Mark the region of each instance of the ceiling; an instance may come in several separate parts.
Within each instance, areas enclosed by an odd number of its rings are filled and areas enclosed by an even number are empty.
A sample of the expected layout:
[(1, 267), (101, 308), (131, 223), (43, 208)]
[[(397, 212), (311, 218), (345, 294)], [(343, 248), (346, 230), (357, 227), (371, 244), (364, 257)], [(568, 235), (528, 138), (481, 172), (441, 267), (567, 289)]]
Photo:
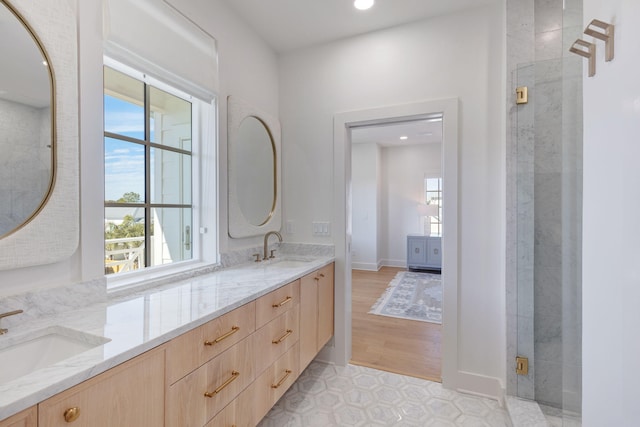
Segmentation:
[[(425, 119), (421, 120), (408, 121), (384, 124), (379, 124), (352, 128), (351, 139), (352, 144), (374, 143), (386, 147), (402, 146), (422, 144), (438, 143), (442, 142), (442, 119)], [(404, 140), (400, 139), (401, 136), (407, 136)]]
[(280, 53), (370, 32), (432, 17), (448, 14), (464, 9), (495, 3), (497, 0), (376, 0), (374, 6), (366, 11), (355, 10), (352, 0), (222, 0), (240, 15), (275, 51)]

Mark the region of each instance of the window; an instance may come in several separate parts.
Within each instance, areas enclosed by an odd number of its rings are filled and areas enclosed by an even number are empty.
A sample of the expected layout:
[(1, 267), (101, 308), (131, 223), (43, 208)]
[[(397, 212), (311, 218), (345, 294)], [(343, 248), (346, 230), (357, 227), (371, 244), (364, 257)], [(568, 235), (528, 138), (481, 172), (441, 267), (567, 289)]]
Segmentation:
[(136, 76), (105, 66), (104, 71), (104, 147), (105, 189), (105, 274), (116, 274), (193, 259), (193, 236), (194, 214), (193, 196), (194, 184), (194, 147), (192, 142), (194, 109), (194, 101), (188, 96), (151, 80), (140, 74)]
[(441, 220), (442, 216), (442, 177), (436, 177), (432, 178), (425, 178), (425, 203), (428, 205), (438, 205), (438, 216), (429, 216), (427, 220), (429, 221), (427, 225), (430, 231), (430, 235), (435, 236), (442, 236), (442, 224)]

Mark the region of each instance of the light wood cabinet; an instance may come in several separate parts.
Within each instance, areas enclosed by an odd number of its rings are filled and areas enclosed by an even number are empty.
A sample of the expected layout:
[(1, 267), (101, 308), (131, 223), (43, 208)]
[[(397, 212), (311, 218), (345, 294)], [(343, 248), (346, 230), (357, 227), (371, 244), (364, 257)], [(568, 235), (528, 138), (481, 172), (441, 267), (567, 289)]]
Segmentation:
[(256, 362), (256, 374), (258, 375), (271, 365), (293, 345), (299, 341), (299, 304), (296, 304), (287, 311), (276, 318), (261, 328), (254, 334), (255, 338)]
[(272, 407), (297, 379), (300, 373), (300, 368), (299, 343), (296, 343), (282, 356), (258, 377), (254, 385), (254, 403), (251, 408), (256, 412), (258, 421), (262, 419)]
[(170, 341), (167, 347), (167, 383), (172, 384), (194, 370), (254, 332), (255, 328), (255, 303), (251, 302), (240, 307)]
[(37, 427), (37, 407), (33, 406), (0, 422), (0, 427)]
[(254, 427), (294, 382), (302, 371), (334, 333), (334, 265), (330, 265), (284, 286), (186, 333), (166, 343), (52, 397), (33, 407), (0, 421), (0, 427), (52, 427), (72, 425), (76, 427), (115, 427), (125, 426), (148, 427), (215, 427), (219, 426)]
[(170, 427), (202, 427), (227, 405), (255, 379), (254, 368), (254, 352), (253, 337), (248, 337), (243, 340), (169, 387), (167, 394), (167, 412), (166, 425)]
[(79, 427), (153, 426), (164, 426), (165, 352), (163, 347), (159, 347), (135, 358), (46, 400), (38, 404), (38, 425), (44, 427), (70, 426)]
[(305, 276), (301, 279), (300, 294), (301, 315), (300, 320), (300, 367), (304, 370), (333, 335), (334, 331), (334, 264), (330, 264), (313, 273)]
[(261, 297), (256, 300), (256, 329), (260, 328), (275, 318), (287, 311), (293, 306), (299, 304), (300, 294), (300, 279), (288, 284)]

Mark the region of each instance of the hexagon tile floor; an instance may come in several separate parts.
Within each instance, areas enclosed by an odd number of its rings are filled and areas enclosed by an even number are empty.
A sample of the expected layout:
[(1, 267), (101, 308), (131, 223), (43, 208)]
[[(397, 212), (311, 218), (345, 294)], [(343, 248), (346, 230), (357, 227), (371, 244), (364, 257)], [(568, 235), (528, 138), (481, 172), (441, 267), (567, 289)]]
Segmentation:
[(261, 422), (258, 427), (296, 427), (365, 426), (446, 427), (452, 426), (473, 427), (507, 427), (511, 425), (506, 409), (502, 408), (497, 401), (460, 393), (442, 388), (441, 384), (364, 367), (350, 365), (343, 367), (317, 362), (313, 362)]

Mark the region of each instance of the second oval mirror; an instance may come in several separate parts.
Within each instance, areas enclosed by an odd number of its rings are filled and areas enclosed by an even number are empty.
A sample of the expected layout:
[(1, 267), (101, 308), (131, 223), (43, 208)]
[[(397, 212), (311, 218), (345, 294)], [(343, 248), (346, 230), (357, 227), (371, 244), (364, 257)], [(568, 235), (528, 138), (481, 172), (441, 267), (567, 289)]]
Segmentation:
[(261, 120), (254, 116), (248, 116), (242, 120), (237, 134), (236, 145), (234, 152), (234, 159), (238, 190), (237, 197), (241, 213), (251, 225), (258, 226), (265, 224), (273, 213), (276, 199), (275, 166), (275, 147), (269, 130)]
[(280, 142), (281, 133), (279, 121), (275, 118), (240, 99), (230, 96), (227, 101), (228, 111), (228, 216), (228, 230), (230, 238), (240, 238), (263, 235), (267, 232), (280, 230), (282, 221), (280, 193), (281, 181), (280, 165), (281, 163)]

